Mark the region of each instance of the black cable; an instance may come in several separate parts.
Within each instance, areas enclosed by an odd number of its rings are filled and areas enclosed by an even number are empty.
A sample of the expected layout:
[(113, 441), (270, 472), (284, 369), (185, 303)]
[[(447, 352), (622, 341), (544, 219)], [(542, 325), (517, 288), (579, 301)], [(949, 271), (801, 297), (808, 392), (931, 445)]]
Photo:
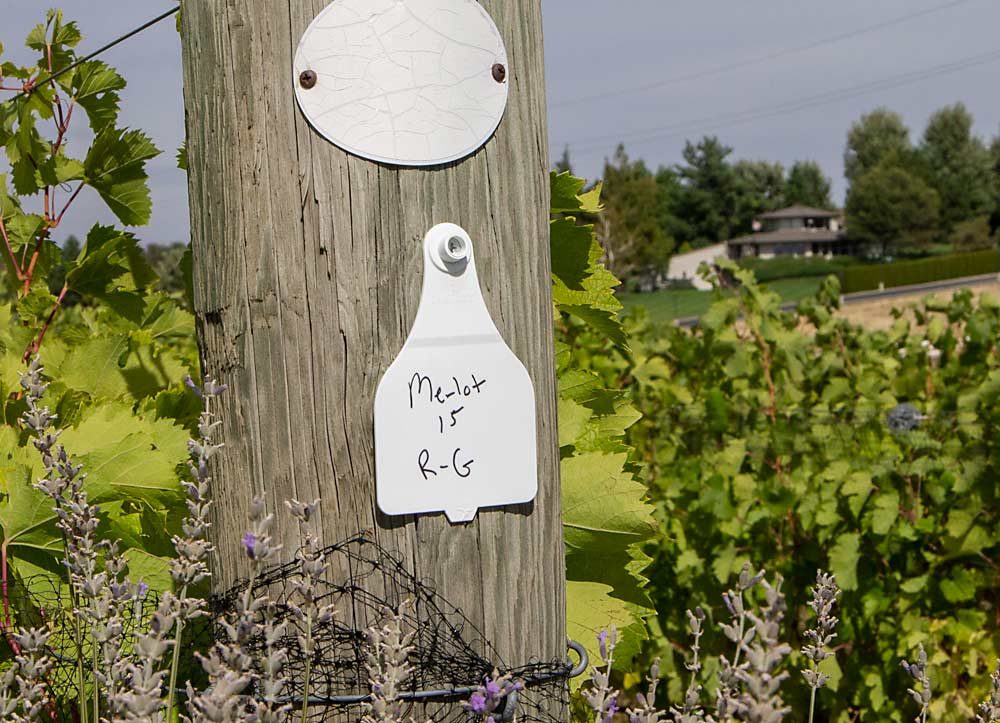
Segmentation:
[(696, 119), (670, 125), (648, 128), (617, 135), (609, 134), (581, 139), (565, 144), (578, 153), (602, 149), (607, 141), (642, 143), (683, 135), (695, 130), (717, 128), (759, 120), (830, 104), (873, 92), (886, 90), (1000, 60), (1000, 50), (993, 50), (986, 53), (907, 73), (777, 104)]
[(559, 101), (549, 104), (554, 108), (563, 107), (653, 90), (684, 82), (702, 79), (749, 67), (780, 58), (814, 49), (896, 25), (914, 19), (942, 11), (968, 2), (968, 0), (954, 0), (944, 4), (901, 16), (872, 25), (825, 38), (806, 44), (773, 52), (728, 64), (627, 88)]
[(23, 90), (11, 98), (4, 100), (2, 104), (12, 103), (31, 94), (37, 88), (52, 82), (82, 64), (89, 61), (171, 16), (177, 13), (180, 9), (180, 4), (165, 12), (101, 47), (84, 57), (78, 59), (69, 65), (32, 84), (29, 89)]

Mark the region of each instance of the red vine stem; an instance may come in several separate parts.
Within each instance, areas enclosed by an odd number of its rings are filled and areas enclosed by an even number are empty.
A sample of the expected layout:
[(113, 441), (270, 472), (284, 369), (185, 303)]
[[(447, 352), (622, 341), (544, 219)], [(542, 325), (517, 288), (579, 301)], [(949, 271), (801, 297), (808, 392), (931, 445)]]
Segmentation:
[(57, 228), (61, 222), (63, 217), (71, 205), (85, 186), (85, 184), (81, 182), (72, 194), (59, 214), (55, 219), (51, 227), (53, 228)]
[(65, 283), (58, 296), (54, 305), (44, 323), (37, 336), (27, 347), (22, 357), (22, 361), (26, 362), (34, 355), (38, 352), (47, 332), (62, 304), (70, 288)]

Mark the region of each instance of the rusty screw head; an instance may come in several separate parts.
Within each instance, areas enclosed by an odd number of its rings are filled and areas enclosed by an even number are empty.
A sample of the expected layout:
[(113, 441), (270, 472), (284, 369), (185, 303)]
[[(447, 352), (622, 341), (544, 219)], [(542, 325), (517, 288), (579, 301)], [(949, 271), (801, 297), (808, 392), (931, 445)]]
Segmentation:
[(502, 63), (497, 63), (492, 66), (492, 78), (498, 83), (504, 83), (506, 79), (507, 73), (506, 67)]
[(316, 85), (317, 79), (316, 73), (312, 70), (303, 70), (299, 76), (299, 82), (302, 88), (307, 89), (311, 89)]

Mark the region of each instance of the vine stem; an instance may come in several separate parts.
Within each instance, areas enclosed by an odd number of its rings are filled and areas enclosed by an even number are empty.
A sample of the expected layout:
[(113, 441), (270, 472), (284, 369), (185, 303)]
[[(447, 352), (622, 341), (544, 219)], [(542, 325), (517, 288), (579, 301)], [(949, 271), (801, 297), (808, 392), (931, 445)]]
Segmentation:
[[(811, 686), (810, 701), (808, 723), (813, 723), (814, 719), (815, 703), (818, 689), (815, 685)], [(812, 666), (813, 671), (818, 675), (818, 665), (813, 661)]]
[(68, 284), (64, 285), (43, 325), (35, 339), (28, 345), (22, 357), (22, 361), (27, 362), (32, 356), (38, 352), (46, 334), (63, 302), (69, 290)]
[(55, 219), (51, 227), (56, 228), (59, 226), (65, 214), (71, 205), (85, 186), (85, 185), (82, 181), (69, 198), (63, 208)]
[[(85, 678), (83, 656), (82, 634), (79, 615), (73, 615), (74, 623), (74, 635), (77, 652), (76, 658), (78, 682), (78, 709), (81, 723), (88, 723), (88, 713), (85, 689)], [(74, 602), (74, 610), (79, 609), (78, 602), (78, 595), (74, 587), (72, 594)]]
[(300, 723), (307, 723), (311, 681), (312, 643), (312, 612), (311, 609), (307, 616), (306, 627), (307, 646), (306, 644), (307, 655), (305, 663), (304, 675), (303, 700), (300, 719)]
[[(92, 659), (93, 669), (93, 720), (97, 723), (100, 719), (100, 697), (99, 674), (99, 647), (94, 630), (96, 623), (91, 626)], [(97, 612), (96, 607), (96, 603), (92, 603), (91, 608), (96, 615)]]
[(745, 619), (746, 621), (744, 590), (740, 590), (739, 594), (741, 602), (741, 613), (739, 623), (739, 635), (736, 644), (736, 648), (732, 665), (734, 668), (738, 665), (743, 645), (743, 637), (745, 633)]
[[(184, 628), (184, 622), (182, 618), (178, 616), (177, 623), (177, 627), (174, 642), (167, 698), (166, 721), (169, 723), (173, 720), (173, 711), (175, 700), (177, 679), (179, 670), (182, 635)], [(186, 600), (187, 590), (186, 584), (181, 590), (179, 596), (180, 601)]]

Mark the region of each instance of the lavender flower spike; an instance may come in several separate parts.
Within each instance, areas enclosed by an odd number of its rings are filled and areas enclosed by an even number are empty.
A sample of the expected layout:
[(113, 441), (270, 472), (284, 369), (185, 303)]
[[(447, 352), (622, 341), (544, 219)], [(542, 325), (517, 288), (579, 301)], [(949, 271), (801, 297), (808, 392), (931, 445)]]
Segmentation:
[(524, 687), (522, 682), (512, 680), (511, 674), (500, 675), (499, 670), (494, 670), (491, 676), (470, 695), (469, 699), (463, 702), (462, 706), (470, 715), (470, 721), (481, 721), (485, 723), (500, 720), (511, 695), (521, 691)]
[(932, 694), (930, 681), (927, 671), (927, 664), (928, 658), (924, 646), (919, 645), (917, 662), (911, 663), (901, 660), (901, 666), (921, 688), (918, 692), (915, 688), (909, 688), (908, 692), (921, 708), (920, 712), (915, 718), (916, 723), (927, 723)]
[(619, 709), (618, 699), (619, 691), (611, 688), (610, 680), (614, 657), (614, 653), (618, 640), (617, 630), (613, 625), (610, 630), (603, 630), (597, 635), (598, 644), (603, 666), (595, 665), (591, 671), (591, 687), (582, 694), (594, 714), (594, 723), (610, 723)]
[(977, 716), (978, 723), (997, 723), (1000, 719), (1000, 661), (998, 661), (997, 668), (991, 676), (991, 681), (992, 685), (990, 697), (979, 705), (979, 713)]
[(816, 584), (813, 589), (813, 598), (809, 605), (816, 615), (816, 627), (806, 630), (805, 635), (809, 643), (800, 650), (810, 663), (810, 668), (801, 672), (811, 689), (810, 696), (809, 723), (814, 720), (816, 698), (818, 689), (825, 686), (829, 677), (819, 671), (819, 664), (834, 654), (828, 649), (837, 636), (836, 627), (838, 620), (832, 613), (840, 593), (833, 576), (817, 570)]

